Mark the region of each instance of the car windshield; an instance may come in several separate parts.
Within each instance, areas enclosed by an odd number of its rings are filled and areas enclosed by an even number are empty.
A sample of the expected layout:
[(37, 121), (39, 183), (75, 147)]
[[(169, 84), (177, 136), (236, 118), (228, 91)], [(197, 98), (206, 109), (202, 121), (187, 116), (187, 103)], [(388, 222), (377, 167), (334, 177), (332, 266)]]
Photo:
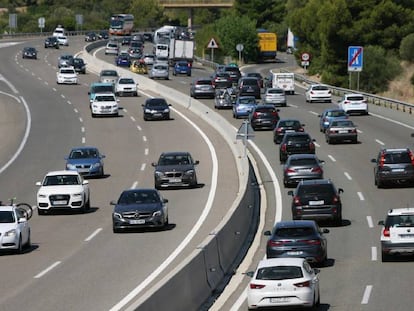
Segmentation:
[(60, 73), (61, 72), (63, 74), (74, 74), (74, 70), (70, 69), (61, 69)]
[(152, 99), (147, 102), (146, 101), (146, 106), (148, 107), (152, 107), (167, 106), (167, 104), (164, 99)]
[(82, 59), (79, 59), (75, 58), (74, 60), (74, 64), (78, 64), (83, 65), (84, 63)]
[(15, 217), (13, 212), (11, 211), (0, 211), (0, 223), (14, 223), (15, 221)]
[(115, 101), (115, 97), (111, 95), (106, 95), (104, 96), (97, 96), (96, 95), (95, 100), (99, 102), (111, 101)]
[(188, 155), (164, 155), (166, 156), (162, 156), (159, 160), (158, 165), (162, 166), (165, 165), (186, 165), (191, 164), (191, 161)]
[(64, 185), (78, 185), (81, 183), (76, 175), (53, 175), (51, 176), (46, 176), (46, 177), (43, 183), (43, 186), (47, 186)]
[(122, 79), (121, 79), (117, 82), (120, 84), (134, 84), (134, 80), (129, 78), (124, 78)]
[(113, 86), (111, 85), (102, 85), (98, 86), (93, 86), (92, 91), (92, 93), (98, 93), (111, 92), (112, 94), (113, 90)]
[(299, 187), (298, 194), (300, 196), (305, 195), (324, 194), (333, 194), (334, 192), (333, 187), (329, 184), (311, 184), (313, 185), (308, 185)]
[(301, 267), (293, 266), (277, 266), (275, 267), (268, 267), (260, 268), (257, 273), (256, 279), (261, 280), (280, 280), (291, 279), (302, 278), (303, 276), (302, 270)]
[(291, 160), (290, 158), (289, 165), (292, 166), (304, 166), (317, 165), (318, 163), (316, 159), (314, 158), (292, 158)]
[(414, 225), (414, 215), (391, 215), (393, 216), (388, 216), (386, 222), (385, 226), (388, 227), (413, 227)]
[(160, 199), (158, 195), (155, 191), (129, 191), (122, 193), (122, 194), (118, 201), (118, 204), (141, 204), (156, 203), (160, 202)]
[(96, 158), (98, 157), (98, 153), (96, 149), (75, 149), (77, 150), (72, 150), (70, 154), (69, 159), (75, 159), (92, 158)]
[(298, 237), (300, 237), (314, 235), (314, 229), (311, 227), (293, 227), (291, 228), (277, 228), (274, 235), (281, 238)]

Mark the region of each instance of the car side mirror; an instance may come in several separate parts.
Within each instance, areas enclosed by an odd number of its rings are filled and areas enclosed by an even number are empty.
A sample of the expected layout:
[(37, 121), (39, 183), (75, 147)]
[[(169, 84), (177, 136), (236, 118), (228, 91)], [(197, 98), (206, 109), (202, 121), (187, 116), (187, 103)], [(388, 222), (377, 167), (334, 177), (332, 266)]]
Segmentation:
[(157, 162), (153, 162), (150, 164), (154, 167), (158, 166), (157, 165)]
[(39, 181), (34, 184), (37, 186), (42, 186), (42, 183)]
[(249, 271), (244, 274), (252, 278), (254, 275), (254, 271)]
[(320, 269), (316, 268), (313, 268), (313, 270), (315, 274), (319, 274), (320, 273)]
[(331, 231), (329, 229), (325, 228), (323, 228), (322, 231), (322, 233), (326, 234), (324, 233), (328, 233)]
[(380, 220), (378, 223), (378, 225), (380, 225), (384, 226), (385, 224), (384, 220)]
[(375, 159), (371, 159), (371, 160), (372, 163), (376, 163), (378, 161)]
[(115, 201), (110, 201), (110, 205), (116, 205), (118, 203)]
[(343, 193), (345, 191), (341, 188), (339, 188), (338, 191), (338, 193)]
[(293, 196), (294, 194), (294, 193), (291, 189), (290, 192), (289, 190), (287, 194)]
[(320, 165), (321, 164), (325, 164), (325, 161), (323, 160), (319, 160)]
[(272, 231), (268, 230), (264, 232), (264, 235), (267, 236), (271, 236), (271, 232)]
[(199, 160), (195, 160), (197, 161), (194, 161), (194, 165), (198, 165), (200, 163)]
[(18, 223), (22, 223), (27, 222), (27, 218), (23, 217), (22, 217), (18, 219)]
[(168, 199), (163, 199), (162, 203), (163, 202), (164, 203), (168, 203)]
[(319, 118), (323, 116), (319, 114), (318, 116)]

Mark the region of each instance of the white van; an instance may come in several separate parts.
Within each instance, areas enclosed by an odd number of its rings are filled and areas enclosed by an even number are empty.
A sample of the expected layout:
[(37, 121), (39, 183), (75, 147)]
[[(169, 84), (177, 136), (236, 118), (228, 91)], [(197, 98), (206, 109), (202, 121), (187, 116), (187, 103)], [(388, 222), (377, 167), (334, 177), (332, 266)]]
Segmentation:
[(273, 73), (272, 80), (272, 88), (279, 88), (284, 90), (286, 94), (294, 94), (295, 81), (294, 77), (294, 73)]
[(60, 25), (58, 25), (53, 32), (53, 35), (51, 36), (58, 37), (65, 36), (65, 32), (64, 28)]
[(155, 47), (155, 53), (154, 53), (156, 57), (157, 58), (161, 57), (168, 58), (169, 54), (169, 45), (167, 44), (157, 44)]

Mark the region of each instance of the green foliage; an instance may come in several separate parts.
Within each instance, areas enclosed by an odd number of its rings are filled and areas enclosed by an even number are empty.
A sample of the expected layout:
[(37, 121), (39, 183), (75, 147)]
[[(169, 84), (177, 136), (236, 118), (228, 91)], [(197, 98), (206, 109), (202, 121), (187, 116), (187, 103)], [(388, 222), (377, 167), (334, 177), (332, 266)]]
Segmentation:
[(411, 84), (414, 86), (414, 74), (413, 74), (410, 79)]
[(399, 51), (401, 59), (404, 60), (411, 61), (409, 62), (414, 62), (414, 33), (412, 33), (403, 38), (401, 42)]

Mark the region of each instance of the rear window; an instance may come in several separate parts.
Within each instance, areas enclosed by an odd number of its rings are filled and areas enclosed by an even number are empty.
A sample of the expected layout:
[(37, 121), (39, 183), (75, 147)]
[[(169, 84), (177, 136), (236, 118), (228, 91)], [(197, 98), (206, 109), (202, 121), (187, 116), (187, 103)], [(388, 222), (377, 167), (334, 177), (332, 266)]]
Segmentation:
[(258, 82), (256, 78), (252, 78), (254, 79), (243, 79), (241, 82), (242, 85), (246, 85), (255, 86), (259, 83)]
[(283, 238), (294, 237), (300, 237), (312, 235), (315, 233), (313, 228), (311, 227), (296, 227), (292, 228), (280, 228), (276, 230), (275, 235), (275, 236)]
[(212, 81), (210, 80), (199, 80), (195, 83), (198, 85), (212, 85)]
[(333, 121), (331, 124), (331, 126), (344, 127), (353, 127), (354, 125), (352, 121)]
[(284, 90), (280, 89), (269, 89), (267, 92), (267, 93), (272, 94), (284, 94)]
[(300, 127), (300, 122), (296, 121), (283, 121), (279, 123), (279, 126), (282, 127)]
[(288, 135), (287, 137), (287, 141), (290, 142), (310, 142), (311, 139), (310, 138), (308, 135)]
[(387, 217), (385, 226), (388, 227), (413, 227), (414, 225), (414, 215), (393, 215)]
[(407, 152), (402, 152), (398, 153), (386, 153), (384, 156), (384, 162), (385, 164), (400, 163), (411, 163), (411, 159), (409, 153)]
[(330, 89), (326, 86), (317, 85), (319, 86), (314, 86), (313, 85), (312, 90), (327, 91)]
[(333, 194), (334, 192), (333, 186), (330, 184), (313, 184), (311, 185), (303, 185), (299, 187), (298, 194), (299, 196), (306, 195), (325, 194)]
[(290, 165), (295, 166), (315, 165), (318, 164), (316, 160), (317, 159), (311, 158), (303, 158), (301, 159), (291, 159), (289, 162)]
[(255, 112), (266, 113), (271, 113), (276, 112), (276, 109), (271, 107), (267, 108), (269, 107), (256, 107)]
[(278, 280), (291, 279), (302, 278), (303, 276), (302, 270), (301, 267), (293, 266), (277, 266), (275, 267), (265, 267), (258, 270), (257, 274), (256, 279), (261, 280)]
[(107, 70), (109, 71), (103, 71), (101, 72), (101, 76), (118, 76), (117, 72), (115, 71), (110, 70), (112, 71)]
[(240, 98), (239, 103), (241, 105), (249, 105), (256, 104), (256, 102), (255, 98)]
[(346, 97), (347, 100), (354, 101), (363, 101), (364, 99), (364, 97), (362, 96), (350, 96)]
[(346, 116), (346, 113), (343, 111), (329, 111), (328, 113), (327, 111), (327, 116), (332, 117), (339, 117)]

